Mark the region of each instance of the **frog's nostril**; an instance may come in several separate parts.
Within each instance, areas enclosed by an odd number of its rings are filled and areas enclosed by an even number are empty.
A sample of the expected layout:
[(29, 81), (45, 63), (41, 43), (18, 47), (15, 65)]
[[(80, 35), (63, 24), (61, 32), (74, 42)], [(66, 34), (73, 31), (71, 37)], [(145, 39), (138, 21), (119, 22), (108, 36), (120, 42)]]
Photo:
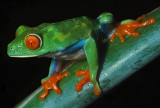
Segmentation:
[(13, 50), (12, 46), (10, 49), (11, 50)]

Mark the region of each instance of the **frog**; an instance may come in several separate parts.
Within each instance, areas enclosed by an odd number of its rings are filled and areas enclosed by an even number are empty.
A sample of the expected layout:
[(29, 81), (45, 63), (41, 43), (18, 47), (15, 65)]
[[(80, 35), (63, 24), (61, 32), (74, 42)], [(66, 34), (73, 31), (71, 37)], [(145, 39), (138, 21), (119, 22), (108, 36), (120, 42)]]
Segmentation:
[(91, 82), (94, 86), (94, 91), (93, 89), (95, 95), (100, 95), (102, 91), (100, 87), (97, 75), (100, 71), (100, 65), (99, 61), (100, 55), (98, 50), (100, 46), (96, 43), (104, 43), (99, 45), (105, 45), (109, 42), (114, 42), (115, 36), (119, 36), (121, 44), (125, 42), (125, 35), (137, 37), (141, 34), (135, 30), (138, 28), (143, 27), (154, 23), (156, 20), (154, 17), (142, 22), (140, 21), (146, 17), (146, 15), (141, 16), (135, 20), (130, 19), (124, 20), (119, 23), (116, 23), (113, 17), (113, 14), (109, 12), (105, 12), (101, 14), (95, 19), (92, 19), (85, 16), (69, 19), (62, 21), (51, 23), (43, 23), (35, 27), (31, 27), (23, 25), (18, 27), (15, 34), (16, 36), (14, 40), (8, 44), (7, 52), (10, 57), (25, 58), (32, 57), (46, 57), (52, 59), (50, 64), (48, 76), (41, 80), (42, 85), (44, 88), (44, 92), (39, 96), (40, 100), (44, 100), (48, 94), (48, 89), (52, 89), (58, 94), (63, 94), (57, 83), (69, 75), (71, 72), (64, 72), (65, 67), (64, 69), (63, 65), (64, 61), (71, 61), (72, 64), (75, 60), (77, 61), (85, 59), (88, 61), (89, 68), (85, 70), (77, 70), (76, 75), (78, 77), (83, 77), (75, 86), (76, 91), (79, 92), (83, 89), (83, 87), (86, 83)]

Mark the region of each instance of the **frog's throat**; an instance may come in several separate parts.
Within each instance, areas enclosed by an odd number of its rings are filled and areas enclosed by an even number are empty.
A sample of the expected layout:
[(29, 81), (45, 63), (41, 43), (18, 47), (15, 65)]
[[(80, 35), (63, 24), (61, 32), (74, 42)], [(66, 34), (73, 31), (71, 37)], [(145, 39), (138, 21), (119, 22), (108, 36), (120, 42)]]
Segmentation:
[(29, 55), (23, 56), (13, 55), (9, 55), (9, 57), (20, 58), (25, 58), (36, 57), (38, 55)]

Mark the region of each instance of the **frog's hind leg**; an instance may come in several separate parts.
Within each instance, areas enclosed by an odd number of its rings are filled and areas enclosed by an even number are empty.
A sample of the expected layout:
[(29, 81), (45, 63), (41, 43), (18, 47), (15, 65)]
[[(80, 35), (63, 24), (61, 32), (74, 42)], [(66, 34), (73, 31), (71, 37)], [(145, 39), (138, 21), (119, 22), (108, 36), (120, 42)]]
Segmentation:
[(137, 37), (141, 34), (140, 33), (135, 31), (136, 29), (142, 27), (152, 24), (156, 21), (156, 17), (155, 19), (154, 17), (147, 20), (143, 22), (140, 21), (146, 17), (146, 15), (143, 15), (139, 17), (135, 20), (131, 20), (131, 19), (121, 21), (121, 23), (119, 24), (114, 32), (110, 37), (110, 41), (113, 42), (115, 38), (115, 36), (119, 35), (118, 36), (120, 37), (120, 41), (123, 42), (125, 41), (124, 35), (133, 36), (133, 37)]

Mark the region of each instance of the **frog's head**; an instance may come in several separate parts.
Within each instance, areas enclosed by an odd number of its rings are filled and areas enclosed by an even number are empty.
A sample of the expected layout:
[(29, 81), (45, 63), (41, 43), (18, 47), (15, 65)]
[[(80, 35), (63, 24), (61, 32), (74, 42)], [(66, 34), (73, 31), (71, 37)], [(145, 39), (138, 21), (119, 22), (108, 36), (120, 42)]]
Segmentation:
[(23, 26), (23, 25), (19, 27), (18, 28), (16, 32), (16, 37), (12, 42), (8, 44), (8, 48), (7, 52), (10, 57), (30, 57), (39, 56), (44, 54), (48, 52), (49, 52), (49, 46), (43, 44), (49, 43), (47, 42), (48, 40), (43, 38), (43, 32), (37, 28), (30, 28), (26, 26)]

